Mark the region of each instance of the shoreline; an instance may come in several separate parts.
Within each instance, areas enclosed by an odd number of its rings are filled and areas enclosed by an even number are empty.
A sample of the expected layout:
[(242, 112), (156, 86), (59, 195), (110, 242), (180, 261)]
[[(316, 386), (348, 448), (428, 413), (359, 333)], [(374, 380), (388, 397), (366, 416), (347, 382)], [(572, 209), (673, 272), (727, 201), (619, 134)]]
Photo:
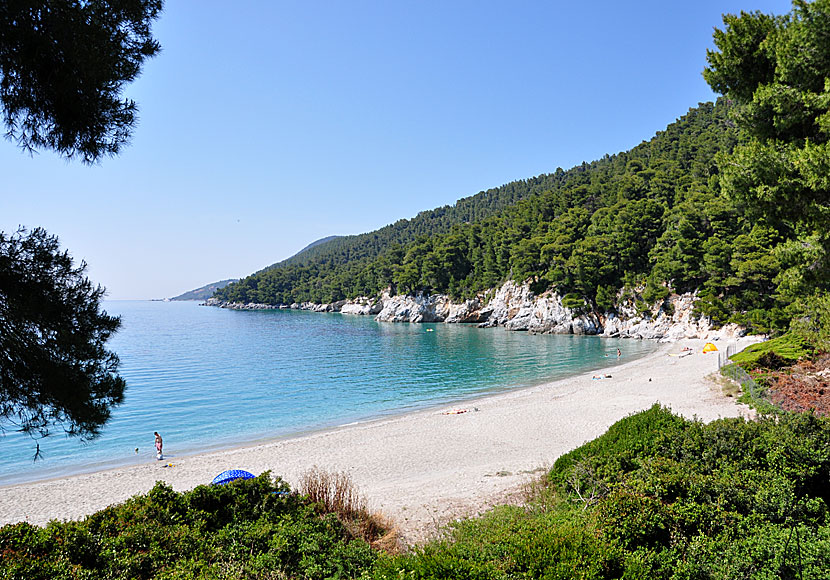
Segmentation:
[[(194, 449), (185, 449), (180, 454), (166, 455), (163, 464), (190, 458), (258, 448), (283, 441), (299, 440), (334, 431), (394, 420), (421, 413), (440, 412), (449, 407), (455, 408), (517, 393), (527, 390), (543, 387), (555, 388), (555, 384), (567, 381), (587, 373), (579, 372), (570, 376), (556, 379), (541, 379), (536, 384), (515, 387), (493, 388), (491, 392), (482, 392), (465, 396), (451, 397), (447, 400), (422, 402), (407, 409), (395, 409), (382, 412), (377, 415), (342, 423), (310, 427), (274, 436), (263, 436), (239, 442)], [(4, 483), (0, 481), (0, 498), (4, 489), (60, 481), (98, 473), (104, 473), (139, 467), (143, 465), (156, 465), (156, 461), (143, 460), (120, 464), (100, 464), (83, 471), (65, 474), (48, 475), (27, 481)], [(667, 344), (657, 344), (654, 351), (622, 363), (617, 358), (617, 364), (598, 367), (593, 372), (602, 372), (611, 371), (656, 355), (667, 348)], [(6, 523), (0, 515), (0, 527)], [(608, 337), (593, 337), (603, 339)]]
[[(137, 494), (146, 493), (156, 481), (164, 481), (180, 492), (208, 482), (224, 469), (239, 468), (258, 474), (267, 470), (296, 487), (301, 475), (312, 467), (349, 473), (371, 508), (393, 518), (405, 543), (418, 543), (437, 531), (439, 526), (460, 516), (475, 515), (497, 503), (507, 503), (533, 474), (550, 467), (558, 456), (603, 433), (613, 422), (658, 402), (687, 417), (708, 421), (721, 417), (749, 415), (748, 408), (723, 395), (706, 377), (717, 370), (717, 353), (701, 354), (703, 340), (691, 339), (660, 345), (654, 353), (601, 370), (611, 378), (591, 379), (595, 371), (547, 383), (333, 427), (301, 435), (101, 471), (0, 487), (0, 525), (24, 520), (41, 526), (51, 519), (77, 519)], [(683, 347), (694, 348), (693, 355), (682, 357), (667, 356)], [(743, 348), (754, 340), (744, 339), (736, 342)], [(463, 407), (466, 412), (445, 414)]]
[[(588, 371), (568, 371), (561, 377), (558, 372), (546, 378), (535, 378), (519, 385), (493, 386), (480, 391), (445, 395), (440, 399), (425, 399), (409, 403), (403, 406), (376, 411), (371, 414), (332, 420), (315, 424), (295, 427), (276, 433), (260, 433), (234, 440), (227, 440), (205, 445), (195, 444), (191, 446), (181, 445), (167, 446), (175, 451), (175, 455), (169, 455), (166, 462), (199, 455), (206, 455), (258, 446), (279, 441), (302, 438), (313, 434), (431, 410), (437, 410), (447, 406), (462, 406), (476, 400), (497, 396), (573, 378)], [(0, 478), (0, 490), (11, 487), (65, 479), (74, 477), (135, 467), (155, 462), (155, 450), (150, 461), (148, 453), (142, 457), (127, 455), (114, 459), (103, 459), (80, 465), (59, 466), (32, 475), (27, 479)], [(655, 340), (631, 339), (622, 339), (653, 344), (653, 349), (645, 354), (638, 353), (625, 362), (633, 362), (653, 355), (664, 346)], [(598, 360), (596, 370), (605, 370), (620, 365), (619, 358), (605, 354), (607, 358)], [(619, 341), (620, 339), (601, 336), (582, 337), (582, 339)], [(507, 332), (504, 328), (495, 330)], [(482, 329), (489, 332), (494, 329)]]

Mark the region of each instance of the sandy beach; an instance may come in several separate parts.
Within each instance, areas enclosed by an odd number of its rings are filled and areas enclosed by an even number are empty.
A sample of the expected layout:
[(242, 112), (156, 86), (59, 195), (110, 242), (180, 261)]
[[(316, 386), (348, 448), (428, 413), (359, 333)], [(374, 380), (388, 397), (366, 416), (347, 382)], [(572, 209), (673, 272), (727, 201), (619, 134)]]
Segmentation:
[[(258, 474), (269, 469), (295, 486), (304, 472), (314, 465), (329, 471), (348, 471), (371, 507), (394, 520), (405, 543), (424, 540), (453, 518), (480, 513), (495, 504), (506, 503), (529, 479), (551, 465), (558, 456), (603, 433), (613, 422), (658, 402), (689, 418), (696, 416), (704, 421), (749, 414), (748, 409), (722, 394), (720, 386), (708, 377), (717, 371), (717, 353), (701, 354), (703, 340), (688, 340), (660, 346), (656, 353), (627, 363), (623, 355), (618, 366), (530, 388), (473, 400), (451, 407), (432, 409), (232, 450), (169, 459), (141, 465), (59, 479), (0, 488), (0, 524), (24, 521), (43, 525), (51, 519), (78, 519), (106, 506), (148, 491), (156, 481), (165, 481), (177, 490), (186, 490), (208, 482), (224, 469), (239, 468)], [(166, 451), (175, 455), (175, 441), (165, 441)], [(692, 354), (680, 357), (684, 347), (693, 349)]]

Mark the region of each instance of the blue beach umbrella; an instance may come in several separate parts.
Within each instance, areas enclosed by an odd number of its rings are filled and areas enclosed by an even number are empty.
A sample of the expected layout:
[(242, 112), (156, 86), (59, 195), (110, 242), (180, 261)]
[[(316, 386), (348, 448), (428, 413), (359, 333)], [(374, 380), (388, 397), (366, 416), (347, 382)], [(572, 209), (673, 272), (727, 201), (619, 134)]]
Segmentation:
[(212, 482), (213, 485), (223, 485), (237, 479), (250, 479), (255, 477), (254, 475), (244, 470), (232, 469), (233, 470), (228, 470), (221, 473), (214, 478)]

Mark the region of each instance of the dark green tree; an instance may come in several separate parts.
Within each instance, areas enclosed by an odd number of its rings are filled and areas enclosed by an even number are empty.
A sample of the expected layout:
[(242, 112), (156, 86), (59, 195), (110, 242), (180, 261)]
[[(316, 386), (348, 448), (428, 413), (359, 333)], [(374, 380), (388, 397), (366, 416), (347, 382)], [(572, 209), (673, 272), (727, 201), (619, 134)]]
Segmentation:
[(745, 207), (748, 215), (766, 219), (767, 223), (788, 237), (800, 238), (804, 244), (819, 244), (822, 251), (813, 262), (802, 266), (813, 271), (821, 270), (826, 275), (820, 277), (826, 284), (830, 246), (830, 40), (830, 0), (794, 0), (792, 13), (782, 17), (771, 17), (756, 13), (724, 16), (725, 29), (714, 32), (717, 51), (710, 51), (704, 77), (713, 89), (726, 95), (735, 102), (734, 116), (745, 138), (731, 153), (719, 155), (722, 190)]
[(161, 12), (163, 0), (4, 0), (0, 5), (0, 99), (8, 138), (28, 150), (51, 149), (68, 158), (80, 158), (88, 164), (108, 155), (115, 155), (128, 140), (137, 117), (136, 102), (122, 96), (124, 85), (138, 78), (143, 62), (160, 51), (159, 44), (151, 37), (151, 23)]
[(84, 275), (86, 263), (75, 266), (69, 252), (60, 250), (58, 239), (38, 227), (30, 232), (22, 228), (10, 236), (0, 232), (0, 430), (11, 428), (39, 437), (46, 437), (53, 426), (60, 425), (67, 434), (87, 439), (95, 437), (110, 416), (111, 408), (122, 401), (126, 382), (117, 375), (118, 357), (105, 349), (105, 343), (120, 326), (120, 318), (110, 316), (99, 307), (105, 289), (93, 285)]

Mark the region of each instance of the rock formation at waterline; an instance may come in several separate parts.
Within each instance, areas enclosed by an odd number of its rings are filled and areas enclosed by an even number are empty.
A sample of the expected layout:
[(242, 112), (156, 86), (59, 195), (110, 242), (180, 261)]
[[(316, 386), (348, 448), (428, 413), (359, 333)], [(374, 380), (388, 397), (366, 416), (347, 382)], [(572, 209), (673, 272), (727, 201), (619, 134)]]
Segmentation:
[(278, 305), (225, 303), (214, 299), (206, 301), (207, 305), (236, 309), (292, 308), (320, 312), (339, 312), (345, 314), (375, 316), (378, 321), (420, 323), (435, 322), (458, 323), (473, 323), (483, 327), (501, 326), (509, 330), (536, 333), (592, 335), (611, 337), (670, 340), (685, 338), (727, 339), (743, 335), (742, 327), (730, 324), (715, 330), (707, 317), (695, 317), (693, 313), (696, 296), (692, 293), (674, 296), (642, 315), (631, 304), (622, 304), (616, 311), (600, 315), (579, 313), (563, 306), (561, 297), (552, 291), (537, 295), (525, 284), (508, 281), (499, 288), (460, 303), (453, 302), (446, 294), (391, 296), (387, 291), (378, 297), (365, 297), (328, 304), (306, 303), (286, 305)]

